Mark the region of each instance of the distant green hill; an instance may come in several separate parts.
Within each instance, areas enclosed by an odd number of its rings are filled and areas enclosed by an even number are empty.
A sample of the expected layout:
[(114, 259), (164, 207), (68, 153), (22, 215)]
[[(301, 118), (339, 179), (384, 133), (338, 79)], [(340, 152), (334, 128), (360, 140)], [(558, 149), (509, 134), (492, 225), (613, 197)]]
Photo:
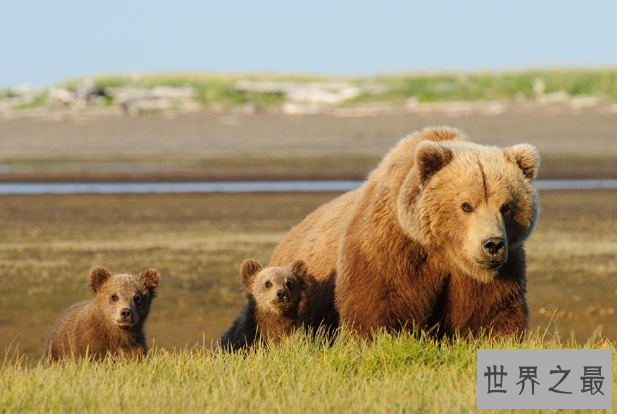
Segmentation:
[[(161, 85), (176, 87), (192, 85), (203, 104), (220, 103), (234, 105), (252, 102), (265, 105), (279, 103), (283, 97), (278, 93), (252, 92), (239, 91), (234, 88), (234, 83), (240, 80), (269, 81), (280, 82), (288, 81), (302, 83), (321, 81), (347, 82), (353, 85), (378, 84), (384, 87), (374, 92), (366, 91), (349, 102), (386, 101), (402, 101), (414, 96), (421, 102), (463, 100), (510, 100), (518, 97), (533, 98), (539, 93), (550, 93), (564, 91), (570, 96), (585, 95), (595, 96), (617, 102), (617, 69), (605, 69), (539, 70), (514, 72), (495, 72), (385, 75), (368, 78), (353, 77), (330, 78), (295, 75), (266, 75), (237, 74), (221, 75), (199, 74), (159, 74), (141, 75), (136, 80), (130, 76), (98, 76), (93, 78), (97, 87), (103, 90), (111, 86), (125, 86), (134, 82), (147, 88)], [(74, 87), (79, 80), (70, 80), (66, 85)]]
[[(255, 109), (278, 107), (286, 103), (328, 106), (353, 106), (368, 103), (388, 103), (399, 107), (411, 98), (414, 102), (495, 101), (527, 102), (537, 100), (542, 103), (559, 103), (576, 96), (589, 96), (608, 102), (617, 102), (617, 68), (600, 69), (565, 69), (489, 72), (415, 73), (386, 75), (370, 77), (336, 77), (284, 74), (241, 74), (162, 73), (127, 75), (99, 75), (89, 78), (74, 78), (45, 90), (31, 92), (22, 102), (13, 105), (13, 109), (26, 109), (36, 107), (71, 105), (79, 99), (79, 87), (87, 79), (94, 88), (90, 91), (98, 98), (87, 102), (92, 106), (124, 105), (124, 101), (118, 103), (118, 95), (129, 89), (134, 93), (142, 93), (141, 99), (161, 98), (156, 96), (143, 97), (143, 91), (153, 91), (156, 87), (181, 88), (191, 91), (189, 97), (163, 97), (164, 103), (159, 100), (159, 105), (143, 104), (141, 109), (149, 110), (172, 109), (186, 106), (187, 100), (192, 105), (222, 109), (233, 108), (249, 104)], [(0, 104), (4, 98), (13, 96), (17, 93), (10, 90), (0, 91)]]

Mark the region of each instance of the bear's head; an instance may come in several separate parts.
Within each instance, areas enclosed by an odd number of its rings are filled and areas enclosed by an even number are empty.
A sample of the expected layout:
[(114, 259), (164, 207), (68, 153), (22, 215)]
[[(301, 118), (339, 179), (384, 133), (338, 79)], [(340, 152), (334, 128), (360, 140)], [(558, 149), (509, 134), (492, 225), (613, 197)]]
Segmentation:
[(153, 269), (144, 270), (138, 277), (128, 274), (111, 275), (108, 270), (102, 267), (95, 267), (90, 272), (90, 285), (95, 294), (95, 302), (101, 316), (111, 325), (123, 329), (128, 330), (142, 326), (149, 314), (151, 303), (155, 296), (160, 277), (158, 272)]
[(536, 176), (539, 164), (539, 155), (532, 145), (522, 144), (503, 149), (475, 144), (461, 140), (420, 141), (415, 148), (413, 168), (409, 171), (399, 192), (397, 207), (399, 222), (407, 235), (420, 243), (429, 251), (441, 251), (464, 273), (482, 282), (491, 282), (508, 259), (508, 253), (524, 242), (534, 229), (539, 210), (537, 195), (532, 182)]
[(241, 264), (241, 275), (245, 292), (253, 296), (257, 307), (260, 311), (274, 313), (280, 315), (297, 308), (302, 298), (302, 293), (306, 289), (308, 280), (308, 272), (307, 267), (304, 261), (300, 260), (294, 262), (288, 267), (269, 267), (264, 269), (256, 260), (248, 259)]

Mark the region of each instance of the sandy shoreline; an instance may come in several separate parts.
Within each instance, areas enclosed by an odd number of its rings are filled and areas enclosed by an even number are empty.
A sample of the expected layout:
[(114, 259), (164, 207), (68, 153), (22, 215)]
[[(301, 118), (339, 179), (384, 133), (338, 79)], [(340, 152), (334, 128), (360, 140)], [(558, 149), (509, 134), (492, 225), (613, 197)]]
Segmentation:
[(375, 167), (381, 158), (402, 136), (431, 125), (446, 125), (462, 129), (475, 142), (503, 147), (527, 141), (536, 146), (542, 155), (541, 179), (617, 178), (617, 115), (592, 110), (575, 113), (551, 112), (549, 108), (535, 113), (506, 112), (498, 115), (474, 114), (463, 116), (435, 113), (421, 115), (397, 114), (361, 117), (338, 117), (319, 115), (293, 117), (278, 114), (240, 115), (222, 115), (204, 111), (179, 114), (153, 114), (136, 117), (117, 116), (73, 117), (60, 120), (25, 118), (0, 121), (0, 182), (161, 182), (362, 179)]

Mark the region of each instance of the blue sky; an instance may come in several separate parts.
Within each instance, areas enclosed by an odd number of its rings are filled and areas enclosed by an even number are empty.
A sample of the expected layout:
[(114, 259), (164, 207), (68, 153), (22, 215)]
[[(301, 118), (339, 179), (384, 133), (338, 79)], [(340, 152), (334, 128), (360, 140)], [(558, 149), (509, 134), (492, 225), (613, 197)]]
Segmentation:
[(0, 87), (29, 81), (37, 85), (54, 83), (70, 77), (101, 73), (169, 71), (246, 72), (283, 72), (333, 74), (373, 74), (408, 71), (510, 69), (557, 66), (617, 66), (617, 2), (593, 0), (581, 1), (526, 0), (512, 1), (376, 1), (316, 0), (299, 2), (266, 0), (252, 1), (208, 1), (58, 0), (54, 1), (0, 0)]

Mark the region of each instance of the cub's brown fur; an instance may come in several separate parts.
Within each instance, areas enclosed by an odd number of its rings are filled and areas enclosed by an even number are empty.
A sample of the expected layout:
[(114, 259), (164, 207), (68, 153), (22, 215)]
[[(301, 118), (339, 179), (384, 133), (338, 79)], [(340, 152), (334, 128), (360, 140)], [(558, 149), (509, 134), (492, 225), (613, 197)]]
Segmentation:
[(143, 330), (159, 281), (159, 273), (153, 269), (146, 270), (137, 277), (128, 274), (112, 275), (104, 267), (94, 267), (90, 273), (90, 285), (94, 293), (94, 298), (71, 306), (58, 321), (49, 336), (46, 348), (50, 359), (55, 360), (68, 356), (83, 357), (87, 354), (89, 358), (96, 360), (108, 355), (145, 355), (147, 351), (146, 339)]
[(301, 311), (305, 292), (308, 285), (306, 267), (304, 261), (295, 261), (288, 267), (271, 267), (263, 269), (259, 263), (251, 259), (247, 259), (241, 265), (241, 275), (247, 300), (243, 309), (232, 325), (224, 334), (221, 340), (221, 344), (224, 349), (237, 349), (249, 347), (257, 340), (278, 342), (282, 336), (292, 331), (301, 324), (298, 317)]
[(486, 329), (498, 334), (522, 333), (526, 330), (529, 318), (526, 297), (526, 264), (524, 242), (534, 229), (539, 209), (533, 182), (539, 163), (539, 156), (532, 146), (524, 144), (503, 149), (473, 144), (459, 131), (447, 128), (430, 128), (405, 138), (388, 154), (360, 188), (345, 194), (319, 208), (290, 231), (274, 252), (270, 265), (275, 266), (296, 257), (304, 260), (317, 283), (336, 276), (335, 299), (342, 325), (364, 336), (370, 336), (374, 329), (399, 330), (414, 325), (422, 329), (433, 329), (440, 335), (475, 333)]

